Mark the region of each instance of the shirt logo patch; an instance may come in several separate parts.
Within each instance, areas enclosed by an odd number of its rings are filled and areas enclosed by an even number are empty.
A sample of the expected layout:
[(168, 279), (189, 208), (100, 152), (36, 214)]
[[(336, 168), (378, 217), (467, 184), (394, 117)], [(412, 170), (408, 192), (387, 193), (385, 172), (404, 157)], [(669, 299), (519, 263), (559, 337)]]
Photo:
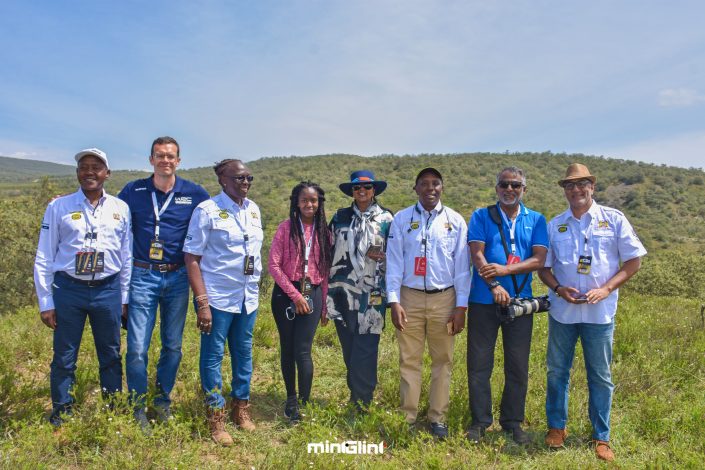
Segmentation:
[(602, 221), (598, 221), (597, 229), (606, 228), (610, 228), (609, 222), (604, 220)]
[(227, 219), (228, 217), (228, 212), (224, 210), (221, 210), (219, 213), (219, 217), (222, 219)]
[(562, 224), (558, 226), (558, 231), (559, 233), (563, 233), (567, 231), (568, 229), (567, 224)]
[(176, 197), (174, 200), (175, 204), (190, 205), (192, 204), (192, 197), (188, 196), (179, 196), (181, 197)]
[(135, 193), (137, 191), (144, 191), (148, 188), (144, 187), (140, 187), (142, 188), (138, 188), (134, 189)]
[(113, 218), (118, 221), (121, 219), (120, 214), (116, 213), (113, 213)]
[(190, 235), (188, 235), (184, 238), (186, 238), (186, 240), (191, 240), (194, 238)]
[(41, 228), (44, 229), (49, 229), (49, 224), (43, 223), (42, 222)]
[(410, 228), (413, 230), (415, 230), (419, 228), (419, 222), (418, 222), (415, 221), (410, 223)]
[(258, 217), (257, 213), (253, 211), (252, 213), (251, 211), (251, 215), (253, 219), (258, 219)]
[(72, 212), (71, 215), (71, 219), (74, 220), (80, 220), (82, 216), (81, 213), (82, 212)]

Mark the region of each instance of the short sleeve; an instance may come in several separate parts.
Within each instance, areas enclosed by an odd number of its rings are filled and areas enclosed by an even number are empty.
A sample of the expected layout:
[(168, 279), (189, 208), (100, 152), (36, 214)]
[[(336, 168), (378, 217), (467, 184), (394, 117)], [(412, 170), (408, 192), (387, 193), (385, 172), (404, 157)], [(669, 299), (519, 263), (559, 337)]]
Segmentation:
[(203, 207), (199, 206), (194, 210), (191, 218), (185, 239), (183, 250), (184, 252), (199, 256), (203, 255), (208, 239), (208, 234), (210, 227), (209, 217)]
[(486, 243), (487, 235), (484, 220), (487, 217), (483, 217), (482, 211), (487, 212), (487, 209), (477, 209), (472, 215), (468, 223), (467, 242), (479, 242)]
[(619, 230), (618, 250), (621, 263), (632, 259), (646, 255), (647, 252), (637, 235), (634, 229), (627, 219), (627, 218), (622, 215), (620, 219)]

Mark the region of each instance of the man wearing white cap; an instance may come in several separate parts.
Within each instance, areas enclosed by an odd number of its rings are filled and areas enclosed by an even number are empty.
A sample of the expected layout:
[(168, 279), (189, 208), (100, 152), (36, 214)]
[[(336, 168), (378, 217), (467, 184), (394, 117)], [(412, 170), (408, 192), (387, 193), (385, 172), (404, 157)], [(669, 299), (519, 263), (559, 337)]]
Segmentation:
[(121, 316), (127, 312), (128, 292), (131, 273), (132, 247), (131, 217), (127, 204), (104, 192), (103, 186), (110, 173), (107, 156), (103, 151), (92, 147), (76, 154), (77, 172), (80, 189), (75, 193), (57, 198), (49, 203), (42, 222), (34, 269), (34, 276), (42, 322), (54, 331), (53, 346), (54, 352), (50, 375), (52, 410), (49, 420), (54, 426), (60, 426), (66, 415), (70, 415), (74, 399), (70, 393), (74, 383), (77, 358), (86, 318), (90, 321), (100, 368), (100, 384), (105, 397), (122, 390), (122, 368), (120, 352), (120, 332)]
[(549, 333), (547, 351), (547, 386), (546, 411), (549, 430), (544, 441), (551, 448), (562, 447), (567, 434), (568, 392), (570, 374), (577, 341), (581, 342), (586, 370), (589, 396), (588, 414), (593, 428), (592, 436), (597, 457), (608, 462), (615, 459), (610, 444), (610, 414), (614, 385), (611, 379), (610, 363), (612, 358), (614, 325), (618, 299), (618, 288), (626, 282), (639, 270), (646, 251), (624, 214), (617, 210), (597, 204), (593, 199), (596, 179), (584, 164), (574, 163), (567, 168), (565, 178), (557, 182), (563, 189), (570, 208), (556, 217), (548, 225), (550, 244), (544, 267), (539, 272), (540, 278), (550, 289)]

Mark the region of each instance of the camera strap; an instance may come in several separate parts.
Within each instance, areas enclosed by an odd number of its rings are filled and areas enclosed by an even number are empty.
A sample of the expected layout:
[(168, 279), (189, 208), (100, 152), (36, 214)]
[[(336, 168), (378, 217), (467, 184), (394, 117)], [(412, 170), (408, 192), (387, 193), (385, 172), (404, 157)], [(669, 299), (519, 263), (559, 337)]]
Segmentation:
[[(510, 255), (503, 228), (502, 220), (496, 205), (491, 205), (487, 207), (491, 219), (497, 225), (501, 239), (503, 248), (508, 259)], [(528, 272), (525, 276), (523, 281), (520, 286), (517, 284), (516, 275), (511, 274), (513, 285), (515, 289), (515, 297), (519, 297), (529, 278), (530, 274)]]

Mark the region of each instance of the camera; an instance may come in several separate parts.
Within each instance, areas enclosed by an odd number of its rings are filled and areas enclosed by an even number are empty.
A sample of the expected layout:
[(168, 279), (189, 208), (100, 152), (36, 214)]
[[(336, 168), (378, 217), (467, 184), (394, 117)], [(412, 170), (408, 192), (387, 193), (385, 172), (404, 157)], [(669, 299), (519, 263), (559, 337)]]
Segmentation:
[(517, 317), (530, 314), (544, 312), (548, 311), (550, 307), (550, 302), (547, 296), (542, 296), (540, 297), (512, 298), (508, 306), (497, 305), (496, 313), (500, 321), (504, 323), (510, 323)]

